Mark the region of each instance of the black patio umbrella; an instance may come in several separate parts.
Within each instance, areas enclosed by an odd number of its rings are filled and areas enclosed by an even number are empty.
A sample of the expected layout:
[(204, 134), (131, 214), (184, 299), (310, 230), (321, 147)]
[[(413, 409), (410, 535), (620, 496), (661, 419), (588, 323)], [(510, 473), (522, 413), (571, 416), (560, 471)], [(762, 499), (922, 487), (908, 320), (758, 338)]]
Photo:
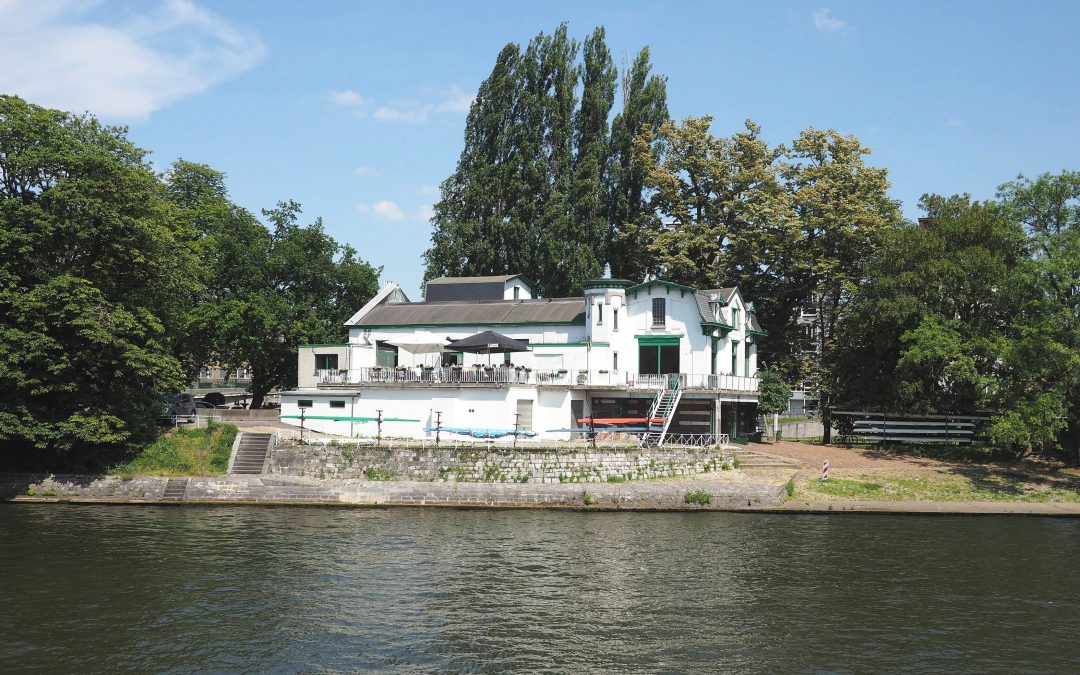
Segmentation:
[(509, 337), (492, 331), (488, 330), (477, 334), (451, 342), (444, 347), (444, 351), (486, 354), (516, 352), (524, 352), (530, 349), (527, 343)]

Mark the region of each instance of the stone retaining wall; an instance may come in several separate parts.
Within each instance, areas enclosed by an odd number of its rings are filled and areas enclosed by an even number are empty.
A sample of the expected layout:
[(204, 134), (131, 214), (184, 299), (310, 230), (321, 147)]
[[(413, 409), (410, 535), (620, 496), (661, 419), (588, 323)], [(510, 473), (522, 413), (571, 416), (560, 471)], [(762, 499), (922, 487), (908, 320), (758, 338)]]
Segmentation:
[[(91, 503), (160, 504), (311, 504), (369, 506), (463, 506), (564, 508), (622, 510), (699, 510), (703, 508), (758, 508), (782, 503), (786, 495), (785, 485), (795, 471), (756, 473), (729, 470), (690, 478), (615, 484), (515, 484), (350, 480), (324, 480), (295, 477), (249, 476), (190, 477), (176, 499), (163, 500), (169, 478), (149, 477), (129, 479), (95, 476), (29, 476), (0, 478), (0, 499), (14, 501)], [(709, 505), (687, 503), (686, 496), (689, 492), (709, 494)]]
[(620, 482), (667, 477), (691, 476), (733, 468), (727, 454), (720, 450), (655, 448), (646, 450), (517, 451), (505, 448), (380, 449), (361, 445), (279, 445), (271, 452), (269, 473), (273, 475), (343, 479), (363, 478), (389, 480), (499, 483), (537, 483), (546, 484)]

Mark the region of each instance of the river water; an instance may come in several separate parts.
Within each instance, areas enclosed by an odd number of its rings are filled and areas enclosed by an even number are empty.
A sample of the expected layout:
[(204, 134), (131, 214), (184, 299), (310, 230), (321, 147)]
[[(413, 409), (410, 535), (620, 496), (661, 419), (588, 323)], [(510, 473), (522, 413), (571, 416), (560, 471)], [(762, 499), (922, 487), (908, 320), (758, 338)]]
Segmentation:
[(990, 517), (813, 516), (712, 513), (587, 513), (544, 511), (3, 505), (0, 514), (0, 671), (139, 671), (648, 672), (867, 672), (926, 671), (1078, 672), (1080, 667), (1080, 520)]

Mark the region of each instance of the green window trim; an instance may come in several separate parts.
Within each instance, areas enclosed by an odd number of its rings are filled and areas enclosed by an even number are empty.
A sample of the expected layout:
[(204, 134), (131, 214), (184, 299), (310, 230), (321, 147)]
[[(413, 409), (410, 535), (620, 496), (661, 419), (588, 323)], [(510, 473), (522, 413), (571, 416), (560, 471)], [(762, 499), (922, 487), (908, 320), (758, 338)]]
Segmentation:
[(640, 346), (678, 346), (681, 342), (681, 336), (655, 335), (637, 335), (636, 338)]

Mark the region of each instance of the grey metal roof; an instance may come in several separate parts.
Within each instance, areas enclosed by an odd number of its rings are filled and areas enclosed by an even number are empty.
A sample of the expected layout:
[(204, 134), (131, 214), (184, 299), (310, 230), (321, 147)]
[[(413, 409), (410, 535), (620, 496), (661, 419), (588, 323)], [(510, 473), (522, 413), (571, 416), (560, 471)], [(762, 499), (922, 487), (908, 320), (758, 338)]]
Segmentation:
[[(718, 297), (720, 302), (727, 304), (730, 300), (736, 289), (736, 287), (726, 288), (698, 290), (695, 294), (699, 311), (703, 323), (716, 323), (717, 320), (714, 316), (709, 304), (714, 297)], [(720, 319), (721, 324), (724, 319)]]
[(756, 316), (754, 313), (750, 313), (750, 327), (752, 331), (767, 334), (763, 329), (758, 321)]
[(583, 297), (528, 300), (479, 302), (431, 302), (382, 305), (375, 308), (354, 325), (359, 326), (408, 326), (530, 324), (534, 323), (559, 324), (585, 324), (585, 301)]
[(492, 276), (451, 277), (442, 277), (430, 280), (426, 282), (429, 285), (453, 284), (462, 283), (504, 283), (521, 275), (496, 275)]
[(732, 296), (736, 290), (736, 287), (728, 287), (730, 288), (704, 289), (701, 292), (709, 294), (714, 294), (719, 296), (721, 301), (726, 304), (726, 303), (730, 302)]

